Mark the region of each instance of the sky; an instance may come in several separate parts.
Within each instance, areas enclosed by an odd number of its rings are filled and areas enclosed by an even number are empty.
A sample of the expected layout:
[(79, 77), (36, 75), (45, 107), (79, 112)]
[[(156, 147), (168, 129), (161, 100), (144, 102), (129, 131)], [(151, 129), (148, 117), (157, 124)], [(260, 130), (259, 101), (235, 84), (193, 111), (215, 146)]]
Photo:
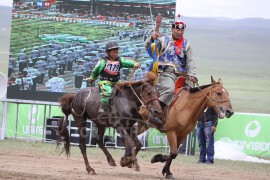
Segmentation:
[(238, 19), (254, 17), (265, 18), (270, 19), (270, 1), (268, 0), (178, 0), (180, 1), (182, 14), (185, 16), (196, 17), (224, 17)]
[[(181, 11), (183, 16), (194, 17), (222, 17), (238, 19), (245, 18), (255, 17), (264, 18), (270, 19), (270, 1), (268, 0), (179, 0), (181, 5)], [(12, 4), (12, 0), (0, 0), (0, 6), (4, 5), (7, 6), (11, 6)], [(150, 2), (154, 2), (154, 0), (150, 0)]]

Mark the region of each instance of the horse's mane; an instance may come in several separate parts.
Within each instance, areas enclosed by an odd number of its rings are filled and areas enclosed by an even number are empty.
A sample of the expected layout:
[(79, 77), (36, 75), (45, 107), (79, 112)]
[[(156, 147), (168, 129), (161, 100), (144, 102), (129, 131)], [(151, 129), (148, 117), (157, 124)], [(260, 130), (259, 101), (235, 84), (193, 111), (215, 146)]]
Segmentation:
[(213, 84), (209, 84), (207, 85), (203, 85), (198, 87), (192, 88), (189, 89), (190, 94), (191, 93), (195, 93), (208, 87), (212, 85)]
[(123, 88), (125, 87), (134, 86), (140, 86), (146, 83), (149, 83), (154, 82), (155, 78), (156, 80), (156, 75), (152, 72), (147, 72), (145, 76), (145, 79), (136, 81), (121, 81), (115, 84), (115, 86), (122, 88), (120, 87), (124, 87)]

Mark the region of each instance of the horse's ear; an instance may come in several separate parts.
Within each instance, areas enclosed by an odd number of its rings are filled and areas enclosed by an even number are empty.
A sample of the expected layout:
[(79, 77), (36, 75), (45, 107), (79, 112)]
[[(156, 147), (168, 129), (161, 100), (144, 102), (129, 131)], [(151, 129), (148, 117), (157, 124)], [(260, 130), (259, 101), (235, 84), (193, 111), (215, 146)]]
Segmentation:
[(212, 75), (211, 78), (212, 86), (217, 85), (216, 81), (214, 79)]
[(146, 82), (152, 82), (150, 81), (154, 82), (157, 77), (153, 72), (147, 72), (145, 76)]
[(218, 82), (222, 87), (223, 85), (223, 83), (220, 77), (218, 80)]

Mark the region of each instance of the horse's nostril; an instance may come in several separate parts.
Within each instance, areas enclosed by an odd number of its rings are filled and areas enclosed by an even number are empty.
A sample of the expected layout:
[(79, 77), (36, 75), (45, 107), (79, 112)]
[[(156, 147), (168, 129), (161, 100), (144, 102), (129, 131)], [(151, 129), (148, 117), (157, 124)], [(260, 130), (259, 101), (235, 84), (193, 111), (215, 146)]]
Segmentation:
[(230, 110), (226, 110), (226, 112), (225, 112), (228, 117), (232, 116), (234, 113), (234, 112)]

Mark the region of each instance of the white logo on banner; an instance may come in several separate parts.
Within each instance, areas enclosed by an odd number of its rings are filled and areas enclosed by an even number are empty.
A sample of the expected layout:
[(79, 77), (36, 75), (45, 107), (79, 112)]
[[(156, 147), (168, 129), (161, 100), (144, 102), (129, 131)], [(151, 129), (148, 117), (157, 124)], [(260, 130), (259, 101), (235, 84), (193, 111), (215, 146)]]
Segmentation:
[[(261, 129), (261, 124), (257, 121), (251, 121), (251, 122), (247, 124), (245, 128), (245, 132), (246, 136), (252, 138), (258, 135)], [(256, 126), (254, 130), (252, 127), (252, 129), (250, 128), (254, 125)]]
[(37, 107), (37, 105), (33, 105), (32, 107), (32, 111), (31, 112), (31, 108), (28, 114), (28, 117), (32, 125), (33, 124), (37, 124), (37, 122), (39, 118), (39, 113)]

